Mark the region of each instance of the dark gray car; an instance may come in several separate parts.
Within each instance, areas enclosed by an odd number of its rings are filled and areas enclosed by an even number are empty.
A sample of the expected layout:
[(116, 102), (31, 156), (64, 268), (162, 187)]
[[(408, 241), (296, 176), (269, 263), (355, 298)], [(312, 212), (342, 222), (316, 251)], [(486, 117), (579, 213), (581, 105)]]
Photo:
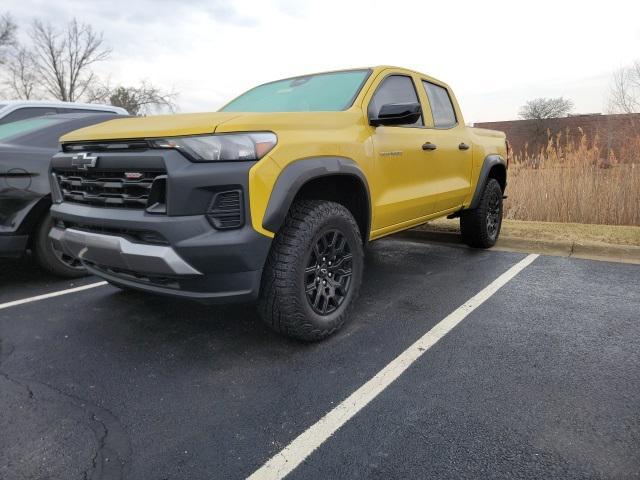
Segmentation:
[(59, 150), (59, 138), (64, 134), (83, 127), (122, 117), (106, 113), (71, 113), (32, 118), (0, 125), (0, 257), (19, 257), (28, 250), (32, 250), (38, 262), (46, 269), (58, 275), (72, 277), (84, 275), (85, 271), (77, 261), (54, 248), (48, 236), (52, 223), (48, 212), (51, 205), (50, 186), (48, 175), (50, 158)]

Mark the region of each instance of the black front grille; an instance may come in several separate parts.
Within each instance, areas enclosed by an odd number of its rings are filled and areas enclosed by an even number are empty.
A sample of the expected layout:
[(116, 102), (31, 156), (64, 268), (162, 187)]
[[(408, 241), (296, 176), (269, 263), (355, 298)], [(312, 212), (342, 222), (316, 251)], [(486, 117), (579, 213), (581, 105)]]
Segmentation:
[(213, 198), (207, 212), (207, 216), (215, 228), (220, 229), (232, 229), (241, 227), (244, 222), (242, 195), (242, 190), (231, 190), (216, 193)]
[[(148, 201), (154, 180), (159, 177), (164, 180), (165, 171), (155, 170), (140, 171), (135, 169), (123, 171), (85, 171), (79, 170), (54, 172), (57, 177), (61, 192), (64, 201), (114, 208), (144, 209), (148, 207)], [(155, 198), (154, 203), (159, 202)]]

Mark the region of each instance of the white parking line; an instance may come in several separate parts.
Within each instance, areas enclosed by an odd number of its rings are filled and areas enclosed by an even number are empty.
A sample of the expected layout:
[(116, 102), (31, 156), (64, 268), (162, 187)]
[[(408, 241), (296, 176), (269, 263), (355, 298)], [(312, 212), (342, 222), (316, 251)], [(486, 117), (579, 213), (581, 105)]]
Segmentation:
[(409, 347), (351, 395), (295, 439), (250, 476), (249, 480), (282, 479), (304, 461), (309, 455), (395, 380), (424, 353), (435, 344), (464, 319), (537, 258), (538, 254), (531, 254), (510, 268), (477, 294), (438, 323), (422, 337)]
[(0, 310), (11, 307), (24, 304), (33, 302), (45, 299), (78, 292), (102, 286), (107, 285), (107, 282), (103, 281), (77, 287), (58, 291), (22, 299), (0, 304)]

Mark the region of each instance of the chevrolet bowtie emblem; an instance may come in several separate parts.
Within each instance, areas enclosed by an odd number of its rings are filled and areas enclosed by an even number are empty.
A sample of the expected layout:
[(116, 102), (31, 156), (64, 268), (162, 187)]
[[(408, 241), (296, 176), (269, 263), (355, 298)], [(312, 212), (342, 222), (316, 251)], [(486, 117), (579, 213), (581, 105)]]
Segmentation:
[(96, 166), (98, 158), (97, 156), (93, 156), (89, 153), (84, 152), (74, 155), (71, 160), (71, 164), (76, 167), (80, 170), (86, 170), (89, 168), (93, 168)]

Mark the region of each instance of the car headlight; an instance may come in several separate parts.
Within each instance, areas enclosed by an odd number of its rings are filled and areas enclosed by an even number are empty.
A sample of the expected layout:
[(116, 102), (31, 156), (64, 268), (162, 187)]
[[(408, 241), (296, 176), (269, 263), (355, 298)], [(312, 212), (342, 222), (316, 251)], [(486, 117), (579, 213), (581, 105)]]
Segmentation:
[(175, 149), (183, 153), (191, 160), (195, 162), (228, 161), (252, 161), (259, 160), (271, 150), (277, 143), (277, 136), (270, 132), (252, 132), (248, 133), (218, 134), (209, 135), (165, 138), (149, 140), (153, 148), (170, 149)]

